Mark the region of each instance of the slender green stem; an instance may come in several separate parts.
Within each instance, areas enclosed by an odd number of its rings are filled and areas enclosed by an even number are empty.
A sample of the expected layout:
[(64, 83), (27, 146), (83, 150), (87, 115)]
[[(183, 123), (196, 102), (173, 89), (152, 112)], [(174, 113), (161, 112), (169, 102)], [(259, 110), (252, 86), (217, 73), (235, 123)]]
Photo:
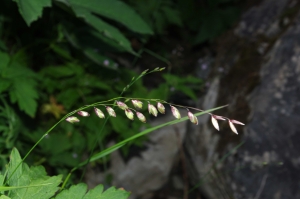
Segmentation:
[[(115, 106), (117, 98), (118, 99), (129, 99), (121, 96), (128, 90), (133, 84), (144, 76), (154, 72), (161, 71), (159, 70), (155, 70), (155, 69), (151, 71), (147, 71), (146, 73), (143, 73), (136, 78), (131, 80), (131, 81), (123, 90), (120, 94), (120, 96), (107, 101), (104, 101), (107, 102), (113, 101), (115, 102), (111, 105)], [(94, 143), (90, 154), (91, 154), (85, 163), (79, 166), (84, 166), (88, 164), (90, 161), (96, 146), (99, 141), (99, 136), (102, 132), (110, 116), (109, 116), (105, 118), (104, 124), (103, 124), (99, 134), (97, 134), (97, 137)], [(97, 102), (91, 105), (87, 105), (89, 106), (92, 106), (103, 105), (104, 102), (99, 102)], [(65, 181), (68, 181), (69, 178), (70, 177), (66, 178), (61, 188), (62, 189), (63, 189), (67, 182)], [(81, 180), (82, 179), (87, 168), (86, 166), (81, 176)], [(74, 169), (76, 169), (75, 170), (79, 167), (74, 167), (69, 174), (70, 176)]]
[(28, 156), (36, 147), (44, 138), (47, 135), (59, 124), (67, 118), (72, 115), (79, 111), (86, 109), (90, 107), (109, 102), (114, 101), (122, 97), (117, 97), (106, 101), (98, 102), (95, 103), (90, 105), (86, 105), (81, 107), (80, 108), (73, 111), (64, 116), (64, 117), (55, 124), (40, 138), (26, 154), (23, 158), (21, 162), (20, 162), (12, 173), (9, 177), (6, 182), (8, 182), (13, 175), (21, 164), (23, 163)]
[(146, 49), (143, 49), (145, 52), (151, 55), (160, 60), (164, 62), (169, 66), (171, 66), (171, 62), (167, 59), (163, 57), (158, 54), (157, 54), (154, 52), (150, 50), (145, 48)]

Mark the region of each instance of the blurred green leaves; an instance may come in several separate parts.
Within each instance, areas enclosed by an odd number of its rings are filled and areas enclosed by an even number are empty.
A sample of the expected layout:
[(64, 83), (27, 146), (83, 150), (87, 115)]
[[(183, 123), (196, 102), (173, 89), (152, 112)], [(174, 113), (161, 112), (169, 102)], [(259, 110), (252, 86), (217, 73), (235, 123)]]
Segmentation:
[[(37, 102), (38, 96), (36, 88), (37, 82), (38, 77), (33, 71), (26, 67), (18, 55), (11, 57), (6, 53), (0, 51), (0, 57), (4, 59), (0, 66), (0, 93), (5, 91), (9, 91), (10, 101), (13, 103), (18, 103), (20, 110), (22, 110), (30, 116), (34, 117), (37, 107)], [(23, 52), (18, 52), (21, 53)]]
[[(146, 52), (145, 48), (152, 50), (151, 45), (156, 43), (163, 52), (167, 52), (168, 48), (162, 45), (161, 41), (172, 41), (174, 34), (180, 41), (188, 35), (188, 41), (195, 45), (214, 39), (221, 32), (225, 30), (235, 18), (236, 14), (234, 0), (213, 0), (204, 5), (198, 5), (199, 1), (189, 0), (166, 0), (162, 1), (154, 0), (135, 1), (131, 0), (3, 0), (0, 9), (0, 93), (3, 102), (0, 106), (0, 130), (2, 137), (0, 141), (1, 161), (9, 156), (8, 150), (15, 146), (26, 152), (58, 118), (82, 105), (113, 98), (120, 95), (133, 76), (138, 77), (137, 72), (141, 69), (132, 67), (133, 60), (137, 55), (136, 51)], [(83, 154), (94, 146), (102, 150), (110, 140), (120, 141), (132, 136), (141, 129), (142, 123), (137, 119), (133, 122), (127, 120), (123, 112), (117, 111), (119, 117), (110, 120), (103, 130), (104, 121), (96, 117), (83, 118), (81, 123), (72, 127), (68, 124), (63, 123), (48, 137), (41, 144), (30, 160), (38, 165), (47, 159), (47, 164), (56, 168), (76, 165)], [(188, 76), (184, 77), (168, 74), (163, 76), (165, 81), (153, 86), (151, 90), (145, 87), (142, 81), (135, 82), (124, 94), (132, 97), (159, 98), (166, 101), (171, 87), (193, 99), (197, 99), (196, 92), (202, 84), (201, 80)], [(143, 138), (141, 137), (129, 143), (141, 145)], [(124, 153), (128, 153), (128, 145), (122, 148)], [(151, 67), (150, 63), (142, 67)], [(169, 57), (167, 53), (163, 57)], [(104, 111), (103, 107), (98, 107)]]
[(192, 45), (197, 45), (208, 41), (212, 41), (223, 32), (232, 24), (238, 19), (240, 13), (239, 4), (238, 4), (240, 0), (213, 0), (205, 1), (183, 0), (178, 0), (178, 8), (181, 14), (183, 22), (185, 23), (187, 28), (191, 31), (192, 37), (188, 39), (194, 44)]
[(15, 1), (17, 3), (19, 10), (20, 13), (28, 26), (30, 26), (31, 23), (36, 20), (40, 17), (42, 16), (42, 12), (44, 7), (50, 7), (51, 5), (51, 0), (12, 0)]
[(90, 190), (87, 189), (87, 185), (83, 183), (76, 185), (71, 186), (69, 189), (65, 189), (58, 193), (60, 187), (58, 187), (62, 180), (62, 175), (54, 176), (47, 176), (44, 166), (36, 166), (30, 167), (25, 163), (23, 163), (20, 155), (17, 149), (14, 148), (11, 153), (9, 165), (6, 169), (5, 175), (0, 174), (0, 184), (1, 198), (6, 199), (32, 199), (30, 198), (47, 199), (51, 198), (60, 199), (93, 199), (97, 198), (110, 199), (125, 199), (129, 197), (130, 193), (122, 189), (116, 189), (115, 187), (111, 187), (104, 191), (103, 185), (99, 185), (94, 188)]
[[(69, 0), (69, 2), (74, 11), (75, 11), (76, 15), (88, 19), (92, 18), (91, 12), (99, 15), (113, 20), (123, 25), (129, 29), (135, 32), (142, 34), (154, 34), (150, 28), (140, 17), (132, 8), (123, 2), (118, 0), (109, 0), (111, 1), (103, 0), (88, 0), (90, 1), (82, 0)], [(99, 23), (96, 27), (102, 28), (103, 24)], [(104, 32), (106, 36), (110, 36), (110, 32)], [(92, 19), (97, 23), (97, 18)], [(108, 27), (105, 24), (104, 27)]]

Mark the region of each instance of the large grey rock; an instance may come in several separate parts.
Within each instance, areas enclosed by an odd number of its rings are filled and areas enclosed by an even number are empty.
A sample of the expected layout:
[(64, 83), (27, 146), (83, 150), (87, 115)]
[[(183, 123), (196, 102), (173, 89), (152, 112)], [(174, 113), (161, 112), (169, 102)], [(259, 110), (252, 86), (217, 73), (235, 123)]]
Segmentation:
[[(191, 127), (192, 133), (188, 133), (185, 141), (186, 151), (189, 157), (189, 170), (194, 184), (203, 180), (202, 185), (197, 187), (209, 198), (252, 198), (256, 199), (260, 198), (291, 199), (300, 198), (300, 144), (300, 132), (299, 128), (300, 116), (300, 18), (299, 9), (288, 19), (291, 23), (281, 28), (279, 24), (280, 18), (295, 1), (281, 0), (277, 1), (265, 0), (244, 14), (238, 27), (235, 31), (236, 37), (230, 40), (232, 46), (235, 39), (238, 44), (232, 50), (231, 55), (224, 58), (219, 54), (216, 60), (225, 60), (226, 72), (222, 77), (218, 73), (213, 77), (212, 84), (207, 95), (200, 101), (200, 107), (206, 109), (229, 103), (229, 108), (219, 112), (222, 115), (229, 116), (246, 123), (245, 128), (238, 128), (240, 134), (236, 136), (231, 132), (227, 124), (222, 125), (219, 133), (211, 127), (209, 119), (204, 117), (198, 128)], [(245, 50), (252, 53), (253, 62), (253, 66), (241, 61), (244, 55)], [(260, 42), (268, 42), (268, 47), (262, 51), (259, 50)], [(236, 150), (230, 151), (236, 146), (244, 142), (244, 145)], [(265, 34), (265, 40), (259, 41), (259, 35)], [(274, 29), (276, 22), (278, 26)]]

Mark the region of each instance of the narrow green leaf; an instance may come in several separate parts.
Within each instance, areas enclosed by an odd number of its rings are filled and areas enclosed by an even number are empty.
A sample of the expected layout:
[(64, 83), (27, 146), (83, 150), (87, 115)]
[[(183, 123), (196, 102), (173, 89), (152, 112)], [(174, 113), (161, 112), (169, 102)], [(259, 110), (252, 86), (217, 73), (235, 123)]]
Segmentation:
[(126, 51), (134, 53), (131, 47), (131, 44), (129, 40), (116, 28), (110, 25), (99, 18), (90, 13), (86, 12), (79, 12), (76, 9), (75, 12), (77, 11), (77, 16), (82, 17), (84, 18), (86, 22), (92, 26), (106, 37), (107, 37), (114, 40), (115, 42), (123, 48), (127, 50)]
[(131, 30), (138, 33), (145, 34), (153, 34), (152, 30), (150, 28), (146, 22), (129, 6), (123, 2), (118, 0), (88, 0), (90, 1), (82, 0), (69, 0), (69, 2), (74, 10), (78, 13), (78, 12), (87, 11), (91, 13), (93, 13), (92, 12), (116, 21), (122, 24)]
[[(95, 161), (109, 154), (123, 146), (127, 143), (131, 141), (149, 133), (156, 130), (166, 126), (177, 124), (177, 123), (182, 122), (189, 119), (188, 116), (178, 119), (162, 124), (145, 130), (137, 134), (110, 147), (96, 154), (91, 157), (90, 162)], [(223, 106), (215, 108), (205, 111), (194, 114), (195, 116), (199, 116), (225, 107), (227, 106)], [(85, 165), (88, 162), (86, 161), (82, 163), (79, 166)]]
[(93, 61), (98, 64), (107, 68), (114, 69), (114, 70), (117, 69), (117, 66), (115, 62), (111, 59), (103, 55), (96, 52), (94, 51), (96, 50), (89, 49), (85, 49), (84, 52), (85, 55)]
[(42, 13), (44, 7), (51, 7), (51, 0), (12, 0), (16, 2), (19, 8), (19, 11), (25, 21), (28, 26), (30, 26), (31, 23), (41, 17)]

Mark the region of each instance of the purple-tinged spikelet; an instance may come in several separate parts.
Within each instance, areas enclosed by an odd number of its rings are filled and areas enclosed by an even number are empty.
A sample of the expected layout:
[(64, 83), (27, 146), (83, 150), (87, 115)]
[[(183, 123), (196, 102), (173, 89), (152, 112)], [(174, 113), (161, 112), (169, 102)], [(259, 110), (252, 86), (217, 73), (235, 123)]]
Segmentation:
[(140, 109), (142, 109), (143, 103), (141, 101), (133, 99), (134, 100), (131, 100), (134, 107)]
[(157, 103), (157, 107), (158, 111), (162, 114), (165, 114), (165, 108), (163, 104), (159, 102)]
[(148, 106), (148, 110), (150, 115), (151, 114), (156, 117), (157, 117), (158, 112), (154, 105), (153, 105), (149, 103)]
[(126, 116), (131, 120), (134, 120), (134, 115), (132, 111), (130, 109), (126, 109), (125, 112)]
[(118, 101), (116, 102), (118, 107), (123, 110), (129, 109), (128, 108), (128, 106), (124, 103), (120, 101)]
[(136, 112), (136, 114), (138, 118), (141, 122), (146, 123), (146, 119), (144, 115), (142, 113), (138, 112)]
[(217, 119), (218, 120), (224, 120), (226, 119), (221, 116), (210, 114), (211, 116), (211, 121), (214, 127), (219, 131), (219, 127)]
[(80, 121), (78, 118), (74, 116), (69, 116), (71, 117), (66, 118), (66, 122), (67, 121), (71, 123), (76, 123)]
[(197, 125), (198, 125), (198, 119), (197, 118), (192, 112), (188, 111), (188, 116), (191, 122)]
[(103, 112), (99, 109), (95, 107), (94, 106), (94, 110), (96, 114), (99, 118), (105, 118), (105, 116)]
[(232, 131), (236, 134), (238, 134), (238, 133), (235, 127), (231, 121), (229, 120), (228, 119), (229, 125)]
[(79, 111), (76, 113), (83, 117), (88, 117), (90, 114), (88, 112), (84, 111)]
[(116, 117), (116, 113), (115, 112), (111, 107), (107, 106), (106, 105), (106, 109), (109, 115), (113, 117)]
[(181, 117), (180, 113), (176, 107), (170, 105), (173, 116), (177, 119), (180, 119)]
[(234, 133), (238, 134), (238, 133), (234, 125), (234, 124), (245, 125), (245, 124), (238, 121), (237, 120), (233, 120), (229, 119), (229, 121), (228, 119), (229, 125), (231, 129)]

